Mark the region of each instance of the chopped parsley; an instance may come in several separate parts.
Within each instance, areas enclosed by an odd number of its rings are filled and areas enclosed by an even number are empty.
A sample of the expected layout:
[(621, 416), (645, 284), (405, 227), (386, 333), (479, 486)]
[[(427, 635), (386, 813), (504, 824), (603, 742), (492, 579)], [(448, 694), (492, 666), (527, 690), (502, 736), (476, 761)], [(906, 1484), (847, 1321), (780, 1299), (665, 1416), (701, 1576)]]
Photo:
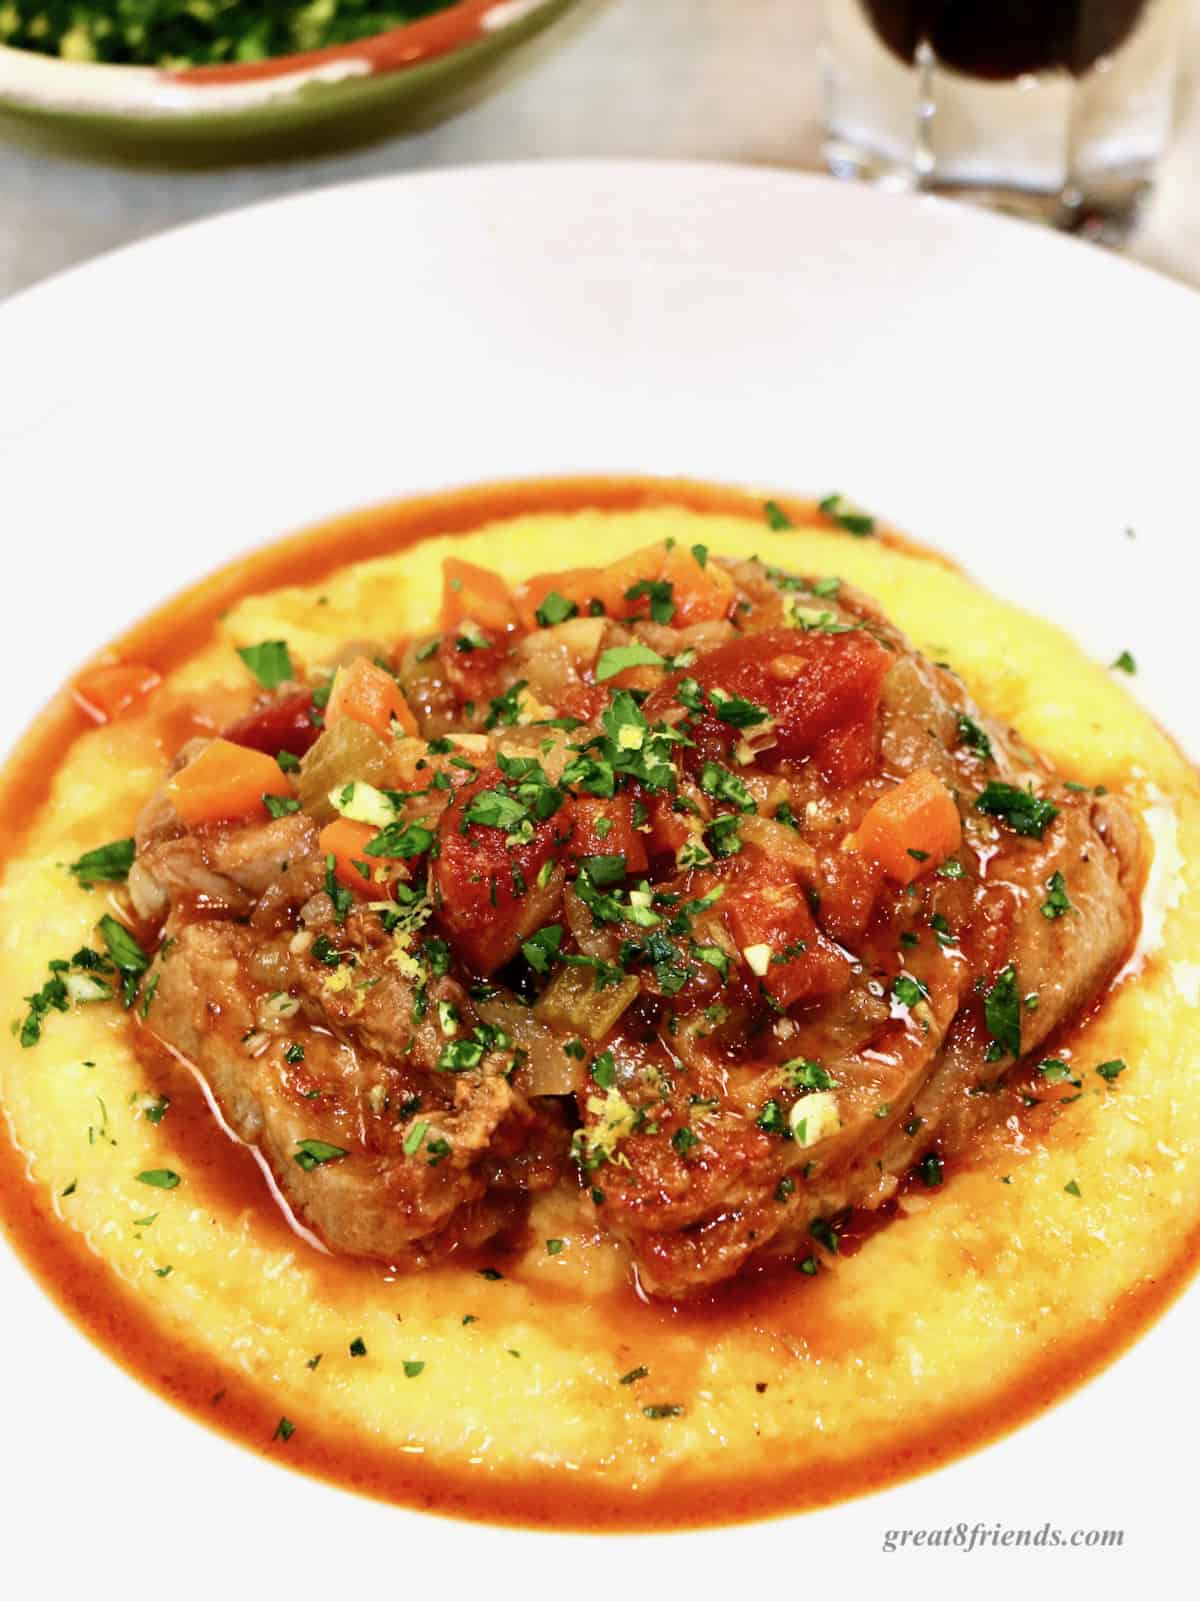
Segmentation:
[(1047, 897), (1040, 907), (1042, 916), (1050, 920), (1057, 919), (1073, 909), (1067, 893), (1065, 880), (1061, 871), (1056, 871), (1046, 883)]
[(986, 1053), (986, 1061), (996, 1061), (1007, 1053), (1015, 1058), (1021, 1055), (1021, 1006), (1015, 966), (1010, 963), (997, 976), (984, 1001), (984, 1014), (985, 1024), (994, 1041)]
[(131, 838), (115, 841), (87, 852), (69, 866), (69, 871), (84, 888), (91, 888), (95, 882), (120, 882), (126, 880), (135, 855), (135, 841)]
[(364, 855), (373, 857), (396, 858), (410, 858), (420, 855), (429, 850), (433, 843), (435, 836), (432, 830), (423, 823), (398, 821), (386, 826), (363, 846)]
[(578, 607), (576, 603), (567, 599), (556, 591), (552, 590), (544, 598), (535, 611), (536, 620), (541, 627), (551, 627), (566, 621), (578, 615)]
[(969, 750), (981, 760), (990, 760), (992, 756), (992, 748), (989, 736), (968, 714), (960, 713), (957, 719), (957, 734), (959, 744)]
[(403, 1371), (406, 1378), (414, 1378), (420, 1375), (424, 1371), (426, 1364), (423, 1360), (404, 1360), (403, 1365)]
[(645, 579), (639, 581), (625, 591), (624, 598), (630, 601), (635, 601), (644, 597), (648, 602), (650, 619), (659, 625), (669, 625), (675, 616), (676, 608), (673, 596), (673, 586), (670, 581)]
[(562, 942), (563, 934), (562, 924), (552, 924), (540, 929), (521, 945), (522, 954), (536, 973), (543, 974), (547, 973)]
[(869, 537), (875, 532), (875, 519), (851, 503), (841, 493), (832, 493), (818, 503), (818, 510), (838, 527), (856, 537)]
[(892, 987), (892, 995), (899, 1004), (911, 1010), (928, 997), (929, 991), (922, 981), (902, 972), (894, 981)]
[(1011, 830), (1021, 836), (1041, 839), (1045, 829), (1058, 815), (1058, 807), (1048, 800), (1034, 794), (1032, 789), (1023, 790), (1006, 783), (993, 781), (988, 783), (975, 802), (977, 810), (994, 817)]
[(603, 682), (632, 667), (641, 665), (662, 667), (666, 665), (665, 658), (645, 645), (634, 643), (629, 645), (612, 647), (602, 652), (597, 662), (594, 676), (597, 683)]
[(1136, 662), (1133, 656), (1128, 650), (1123, 650), (1111, 664), (1112, 668), (1123, 672), (1131, 676), (1136, 674), (1137, 670)]
[(1127, 1064), (1121, 1059), (1112, 1059), (1097, 1066), (1095, 1070), (1097, 1074), (1110, 1083), (1126, 1070)]
[(136, 1175), (136, 1180), (150, 1187), (167, 1190), (173, 1189), (179, 1185), (181, 1181), (179, 1175), (170, 1169), (155, 1169), (141, 1172)]
[(763, 511), (768, 527), (776, 532), (792, 528), (796, 526), (775, 499), (768, 499), (763, 505)]
[(716, 716), (722, 721), (733, 727), (740, 729), (757, 726), (770, 720), (768, 710), (739, 696), (731, 695), (719, 688), (714, 687), (709, 693)]
[(309, 1172), (319, 1165), (344, 1158), (348, 1155), (348, 1150), (318, 1139), (305, 1139), (297, 1142), (297, 1150), (292, 1158), (304, 1171)]
[(277, 688), (281, 684), (292, 680), (296, 677), (286, 641), (273, 640), (237, 649), (237, 654), (262, 687), (269, 690)]
[(328, 853), (325, 858), (325, 868), (324, 887), (333, 907), (336, 925), (343, 924), (354, 903), (353, 893), (338, 882), (336, 875), (337, 862), (334, 853)]
[(745, 784), (736, 774), (712, 761), (705, 761), (700, 778), (700, 786), (704, 793), (718, 800), (727, 801), (744, 813), (756, 812), (756, 804)]
[(922, 1182), (928, 1187), (935, 1187), (942, 1184), (944, 1175), (944, 1166), (941, 1156), (935, 1152), (931, 1152), (922, 1159), (918, 1169)]

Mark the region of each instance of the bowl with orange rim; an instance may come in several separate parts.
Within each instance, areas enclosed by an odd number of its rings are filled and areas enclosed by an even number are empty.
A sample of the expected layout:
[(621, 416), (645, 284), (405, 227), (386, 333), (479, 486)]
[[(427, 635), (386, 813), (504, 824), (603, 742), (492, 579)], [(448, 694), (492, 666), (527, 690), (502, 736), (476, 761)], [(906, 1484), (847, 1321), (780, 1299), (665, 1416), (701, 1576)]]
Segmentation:
[(74, 59), (0, 44), (0, 128), (119, 157), (177, 155), (202, 161), (273, 155), (339, 140), (347, 142), (444, 116), (516, 46), (538, 34), (574, 0), (458, 0), (420, 19), (361, 38), (316, 49), (211, 65), (141, 65)]

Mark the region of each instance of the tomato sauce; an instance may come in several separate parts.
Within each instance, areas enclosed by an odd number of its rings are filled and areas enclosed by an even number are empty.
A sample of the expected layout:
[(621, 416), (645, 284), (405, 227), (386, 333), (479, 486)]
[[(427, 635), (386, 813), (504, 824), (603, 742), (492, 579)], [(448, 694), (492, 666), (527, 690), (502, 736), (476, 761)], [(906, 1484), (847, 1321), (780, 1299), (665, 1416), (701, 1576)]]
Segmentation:
[[(759, 1518), (842, 1501), (935, 1467), (1018, 1426), (1118, 1356), (1187, 1284), (1200, 1258), (1200, 1228), (1183, 1238), (1168, 1271), (1128, 1292), (1116, 1316), (1052, 1351), (988, 1404), (926, 1426), (917, 1419), (901, 1445), (824, 1470), (815, 1484), (764, 1460), (761, 1475), (728, 1474), (706, 1461), (702, 1486), (682, 1475), (634, 1497), (622, 1487), (530, 1463), (519, 1480), (439, 1464), (433, 1457), (387, 1451), (366, 1435), (347, 1438), (313, 1420), (280, 1451), (271, 1444), (278, 1420), (277, 1401), (201, 1351), (165, 1346), (137, 1296), (55, 1214), (51, 1197), (28, 1182), (22, 1156), (7, 1137), (0, 1139), (0, 1220), (15, 1250), (48, 1294), (113, 1360), (181, 1409), (276, 1462), (385, 1500), (448, 1515), (554, 1529), (674, 1529)], [(348, 563), (391, 553), (430, 535), (467, 531), (489, 520), (530, 513), (682, 505), (701, 512), (761, 516), (761, 499), (742, 492), (671, 480), (576, 479), (488, 486), (418, 499), (354, 515), (287, 539), (234, 563), (177, 598), (115, 643), (118, 654), (166, 674), (205, 643), (221, 611), (248, 593), (294, 584), (313, 584)], [(813, 1355), (844, 1350), (855, 1341), (854, 1310), (840, 1299), (834, 1273), (803, 1277), (792, 1265), (753, 1264), (735, 1280), (688, 1304), (648, 1301), (631, 1285), (593, 1304), (598, 1329), (616, 1344), (646, 1348), (667, 1329), (758, 1328)], [(149, 1093), (170, 1096), (172, 1148), (215, 1200), (253, 1212), (263, 1244), (296, 1245), (294, 1226), (283, 1206), (272, 1203), (264, 1169), (253, 1152), (226, 1134), (193, 1072), (131, 1018), (128, 1026)], [(41, 715), (6, 769), (0, 809), (0, 835), (12, 856), (20, 853), (25, 825), (47, 796), (50, 779), (74, 739), (93, 723), (66, 690)], [(393, 1277), (386, 1267), (322, 1255), (318, 1274), (329, 1297)], [(839, 1253), (851, 1256), (900, 1214), (896, 1201), (874, 1214), (852, 1214), (841, 1231)], [(570, 1290), (542, 1274), (536, 1289), (541, 1313), (550, 1320)], [(1022, 1119), (1026, 1134), (1035, 1139), (1054, 1119), (1045, 1100)], [(781, 501), (797, 522), (813, 516), (810, 504)], [(505, 1266), (504, 1254), (492, 1246), (486, 1260)]]

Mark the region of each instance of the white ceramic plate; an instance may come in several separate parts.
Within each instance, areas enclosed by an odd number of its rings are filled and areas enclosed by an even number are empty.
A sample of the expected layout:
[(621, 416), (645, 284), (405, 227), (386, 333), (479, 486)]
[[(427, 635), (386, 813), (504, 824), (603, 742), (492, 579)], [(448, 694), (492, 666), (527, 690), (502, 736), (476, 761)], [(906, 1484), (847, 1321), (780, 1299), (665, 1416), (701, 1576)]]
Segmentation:
[[(398, 178), (286, 200), (186, 229), (75, 270), (0, 307), (0, 527), (7, 587), (0, 643), (0, 738), (6, 745), (70, 668), (132, 619), (237, 552), (343, 509), (424, 489), (490, 478), (591, 471), (681, 474), (801, 492), (843, 491), (958, 558), (991, 587), (1065, 623), (1101, 659), (1131, 648), (1143, 669), (1134, 687), (1195, 753), (1200, 747), (1194, 680), (1194, 375), (1200, 368), (1200, 298), (1089, 248), (968, 211), (749, 169), (640, 164), (541, 164)], [(602, 1542), (450, 1524), (365, 1501), (273, 1468), (183, 1418), (120, 1373), (63, 1320), (8, 1255), (0, 1259), (5, 1574), (19, 1596), (300, 1592), (518, 1595), (536, 1601), (587, 1582), (639, 1596), (674, 1586), (707, 1596), (763, 1575), (786, 1593), (833, 1581), (850, 1591), (881, 1578), (904, 1595), (964, 1580), (978, 1596), (1019, 1581), (1038, 1593), (1148, 1581), (1190, 1555), (1191, 1488), (1171, 1441), (1192, 1439), (1200, 1295), (1193, 1291), (1117, 1366), (1019, 1434), (920, 1481), (820, 1514), (727, 1531)], [(885, 1530), (975, 1523), (1039, 1529), (1047, 1519), (1065, 1528), (1125, 1528), (1122, 1551), (881, 1551)]]

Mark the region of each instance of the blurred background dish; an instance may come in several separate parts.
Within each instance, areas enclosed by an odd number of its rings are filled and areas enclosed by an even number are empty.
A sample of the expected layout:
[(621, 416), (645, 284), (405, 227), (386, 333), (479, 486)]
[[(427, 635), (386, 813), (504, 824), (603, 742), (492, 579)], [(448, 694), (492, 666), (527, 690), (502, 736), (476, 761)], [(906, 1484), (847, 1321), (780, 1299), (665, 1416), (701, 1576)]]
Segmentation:
[[(416, 0), (349, 11), (328, 0), (304, 7), (229, 4), (186, 30), (147, 6), (143, 25), (117, 26), (117, 6), (98, 7), (96, 23), (64, 22), (79, 15), (78, 9), (35, 6), (16, 0), (0, 16), (0, 64), (0, 111), (101, 154), (187, 156), (218, 161), (293, 152), (307, 143), (354, 140), (416, 124), (447, 110), (492, 70), (506, 54), (568, 8), (573, 0)], [(412, 19), (372, 32), (370, 23), (397, 16)]]

